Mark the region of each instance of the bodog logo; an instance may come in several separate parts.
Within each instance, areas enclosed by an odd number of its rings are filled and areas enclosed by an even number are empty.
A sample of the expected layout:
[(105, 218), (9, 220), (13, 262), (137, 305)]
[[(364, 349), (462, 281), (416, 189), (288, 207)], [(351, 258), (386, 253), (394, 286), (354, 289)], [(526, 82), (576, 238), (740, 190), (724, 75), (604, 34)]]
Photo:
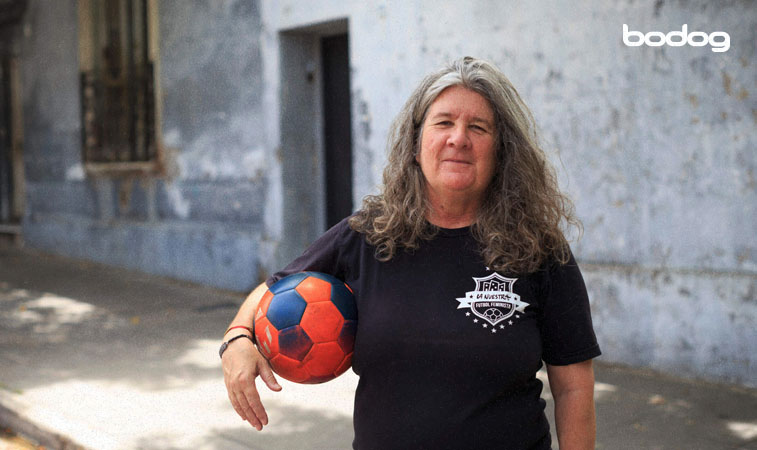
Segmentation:
[(730, 37), (728, 33), (720, 31), (716, 31), (709, 34), (699, 31), (693, 31), (689, 34), (687, 24), (684, 24), (681, 31), (672, 31), (666, 34), (658, 31), (651, 31), (645, 34), (639, 31), (629, 31), (628, 24), (623, 24), (623, 43), (627, 46), (635, 47), (644, 44), (654, 47), (662, 46), (666, 44), (673, 47), (680, 47), (687, 44), (696, 47), (700, 47), (709, 44), (712, 48), (712, 52), (726, 52), (730, 47)]

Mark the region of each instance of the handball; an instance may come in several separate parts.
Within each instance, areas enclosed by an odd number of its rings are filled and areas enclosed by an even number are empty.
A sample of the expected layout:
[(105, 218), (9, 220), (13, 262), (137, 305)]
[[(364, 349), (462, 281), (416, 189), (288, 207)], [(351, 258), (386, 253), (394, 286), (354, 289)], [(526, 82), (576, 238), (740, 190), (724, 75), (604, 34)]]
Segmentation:
[(290, 381), (311, 384), (323, 383), (339, 376), (351, 366), (357, 323), (357, 309), (352, 291), (345, 283), (332, 276), (316, 272), (301, 272), (286, 277), (273, 284), (262, 297), (255, 315), (254, 332), (258, 348), (267, 359), (275, 373)]

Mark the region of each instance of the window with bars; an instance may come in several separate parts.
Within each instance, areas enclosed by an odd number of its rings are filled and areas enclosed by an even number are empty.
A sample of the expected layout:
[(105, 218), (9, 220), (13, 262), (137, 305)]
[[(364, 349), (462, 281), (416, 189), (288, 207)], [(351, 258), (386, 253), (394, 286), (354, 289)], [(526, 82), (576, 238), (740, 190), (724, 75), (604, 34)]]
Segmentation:
[(79, 0), (80, 50), (83, 159), (87, 167), (150, 167), (157, 161), (155, 90), (155, 76), (151, 28), (151, 16), (154, 0)]

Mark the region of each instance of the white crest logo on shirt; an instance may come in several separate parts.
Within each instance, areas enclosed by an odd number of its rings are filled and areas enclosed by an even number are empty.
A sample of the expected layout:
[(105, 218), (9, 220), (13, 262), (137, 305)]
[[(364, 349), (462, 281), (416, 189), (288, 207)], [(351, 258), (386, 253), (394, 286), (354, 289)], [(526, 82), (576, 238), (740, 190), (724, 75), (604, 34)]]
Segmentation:
[(473, 323), (479, 323), (479, 318), (487, 322), (482, 324), (482, 328), (488, 328), (487, 323), (491, 326), (492, 333), (496, 333), (498, 324), (500, 329), (504, 329), (504, 321), (508, 320), (509, 325), (513, 324), (511, 317), (520, 318), (518, 313), (522, 313), (529, 304), (521, 300), (520, 295), (513, 292), (513, 286), (518, 278), (506, 278), (495, 272), (483, 278), (472, 277), (476, 284), (475, 290), (467, 292), (465, 297), (455, 299), (459, 302), (458, 309), (468, 309), (472, 312), (466, 312), (466, 316), (474, 315)]

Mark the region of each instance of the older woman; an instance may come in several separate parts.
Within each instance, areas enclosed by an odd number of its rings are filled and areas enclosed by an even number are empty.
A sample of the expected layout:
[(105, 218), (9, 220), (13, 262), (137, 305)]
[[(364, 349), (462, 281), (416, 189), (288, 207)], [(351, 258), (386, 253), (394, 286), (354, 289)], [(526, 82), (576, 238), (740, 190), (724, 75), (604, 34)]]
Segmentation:
[[(585, 285), (560, 226), (576, 224), (569, 201), (557, 188), (555, 177), (538, 145), (532, 115), (506, 77), (490, 63), (465, 57), (423, 80), (394, 122), (382, 194), (366, 197), (360, 211), (330, 229), (290, 265), (267, 280), (268, 285), (291, 273), (308, 270), (330, 273), (347, 282), (356, 293), (359, 318), (352, 368), (360, 378), (354, 401), (354, 449), (470, 449), (474, 448), (547, 449), (552, 445), (537, 372), (545, 361), (554, 400), (556, 426), (560, 449), (593, 449), (595, 434), (592, 359), (600, 354), (592, 326)], [(234, 410), (259, 430), (268, 422), (253, 381), (259, 374), (270, 389), (280, 390), (268, 364), (248, 339), (236, 339), (222, 357), (226, 384)], [(261, 285), (247, 298), (231, 327), (249, 326), (266, 285)]]

